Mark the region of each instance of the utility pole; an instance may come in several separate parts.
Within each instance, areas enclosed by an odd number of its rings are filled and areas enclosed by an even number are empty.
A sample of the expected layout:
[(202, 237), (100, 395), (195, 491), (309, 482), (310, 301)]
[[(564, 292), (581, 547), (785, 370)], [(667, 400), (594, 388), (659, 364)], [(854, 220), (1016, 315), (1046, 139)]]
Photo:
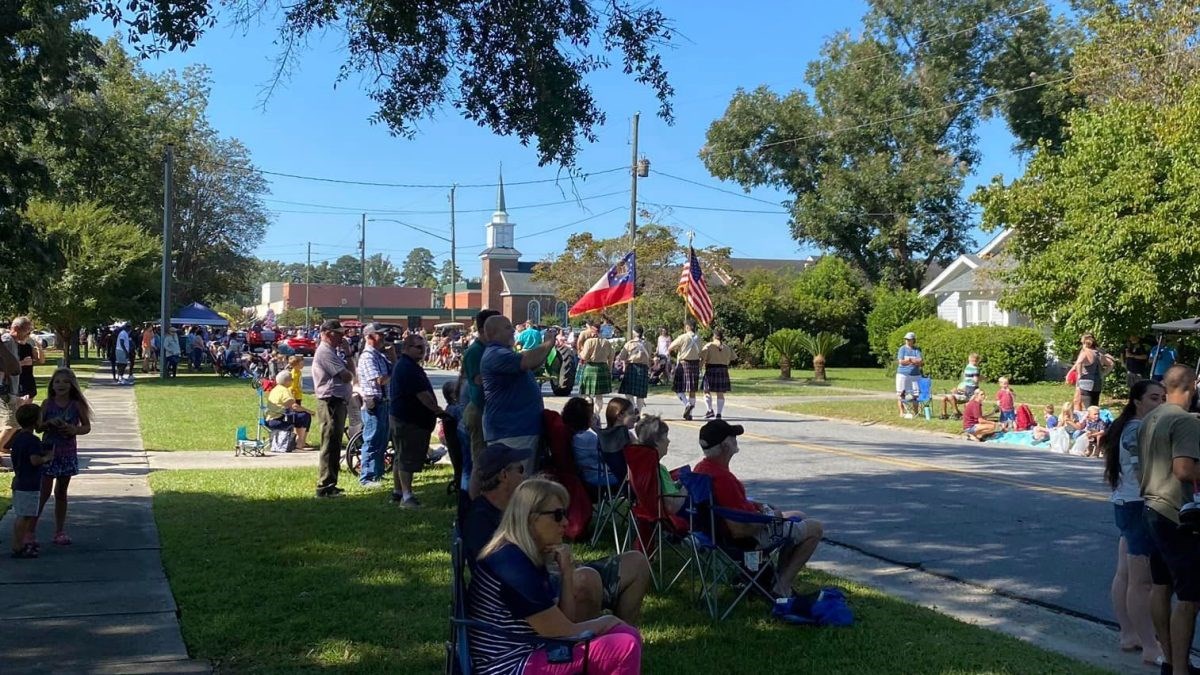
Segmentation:
[(173, 144), (167, 144), (164, 154), (163, 177), (164, 188), (163, 205), (163, 249), (162, 253), (160, 346), (159, 353), (159, 365), (160, 379), (166, 379), (168, 371), (164, 346), (170, 325), (170, 296), (171, 266), (173, 193)]
[[(631, 194), (629, 222), (630, 250), (634, 250), (636, 243), (636, 219), (638, 176), (638, 133), (640, 113), (635, 113), (632, 122), (632, 156), (630, 168), (631, 174)], [(628, 330), (626, 339), (633, 339), (633, 334), (635, 322), (634, 303), (630, 302), (627, 309)]]
[(307, 335), (311, 329), (311, 308), (309, 287), (311, 282), (311, 242), (307, 242), (307, 252), (305, 282), (305, 334)]
[(455, 197), (456, 185), (452, 185), (450, 191), (449, 199), (450, 205), (450, 242), (451, 248), (450, 252), (451, 266), (451, 289), (450, 312), (451, 323), (456, 321), (457, 279), (456, 256), (456, 235), (455, 212)]
[(361, 219), (360, 244), (360, 265), (361, 269), (360, 276), (360, 297), (358, 317), (359, 322), (363, 323), (365, 320), (364, 308), (366, 271), (365, 246), (365, 231), (367, 219), (367, 214), (363, 213)]

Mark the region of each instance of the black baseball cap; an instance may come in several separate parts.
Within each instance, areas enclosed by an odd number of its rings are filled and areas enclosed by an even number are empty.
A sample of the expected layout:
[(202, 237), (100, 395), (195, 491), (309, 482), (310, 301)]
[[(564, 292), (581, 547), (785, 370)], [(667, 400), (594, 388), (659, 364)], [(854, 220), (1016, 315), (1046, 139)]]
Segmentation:
[(334, 319), (330, 319), (324, 321), (321, 325), (320, 329), (322, 332), (327, 331), (336, 331), (340, 332), (344, 330), (338, 320)]
[(487, 446), (481, 455), (477, 464), (474, 469), (478, 474), (481, 482), (486, 482), (512, 464), (526, 461), (533, 456), (533, 450), (526, 448), (516, 448), (500, 443), (496, 443)]
[(732, 425), (723, 420), (713, 420), (708, 422), (700, 429), (699, 436), (700, 445), (704, 449), (715, 447), (731, 436), (738, 436), (744, 434), (744, 427), (741, 425)]
[(383, 333), (384, 331), (383, 327), (380, 324), (372, 322), (365, 325), (362, 330), (363, 337), (378, 333)]

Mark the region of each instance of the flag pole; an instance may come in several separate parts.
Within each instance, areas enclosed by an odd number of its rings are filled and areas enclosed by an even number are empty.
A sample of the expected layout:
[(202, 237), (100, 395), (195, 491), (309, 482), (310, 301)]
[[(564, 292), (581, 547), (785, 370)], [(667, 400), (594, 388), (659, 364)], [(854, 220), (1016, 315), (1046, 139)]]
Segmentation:
[[(693, 231), (687, 231), (688, 243), (688, 256), (685, 263), (688, 267), (690, 272), (691, 258), (693, 254), (693, 243), (695, 232)], [(684, 324), (685, 326), (689, 318), (689, 309), (688, 298), (684, 297)]]

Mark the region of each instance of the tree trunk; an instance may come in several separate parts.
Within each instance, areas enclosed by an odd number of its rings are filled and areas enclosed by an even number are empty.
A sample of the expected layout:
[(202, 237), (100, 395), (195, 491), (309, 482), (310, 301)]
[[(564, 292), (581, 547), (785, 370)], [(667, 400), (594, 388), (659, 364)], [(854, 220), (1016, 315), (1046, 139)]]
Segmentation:
[(781, 356), (779, 360), (780, 373), (780, 380), (792, 380), (791, 371), (791, 360), (785, 356)]
[(72, 337), (70, 330), (60, 330), (55, 331), (57, 341), (58, 345), (62, 352), (62, 356), (60, 365), (63, 367), (70, 367), (72, 356), (78, 357), (78, 349)]
[(825, 358), (824, 355), (816, 354), (813, 358), (814, 378), (812, 379), (816, 382), (826, 382)]

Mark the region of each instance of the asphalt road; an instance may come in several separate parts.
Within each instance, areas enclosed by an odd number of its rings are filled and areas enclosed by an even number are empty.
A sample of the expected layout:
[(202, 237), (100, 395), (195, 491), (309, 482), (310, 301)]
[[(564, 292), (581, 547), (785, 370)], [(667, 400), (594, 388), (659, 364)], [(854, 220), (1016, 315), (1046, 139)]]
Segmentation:
[[(1052, 454), (1047, 451), (970, 442), (945, 435), (828, 421), (740, 406), (732, 394), (724, 418), (747, 426), (732, 468), (744, 481), (752, 497), (784, 509), (797, 509), (823, 521), (827, 538), (877, 557), (1090, 618), (1114, 621), (1108, 593), (1115, 564), (1117, 534), (1099, 460)], [(662, 395), (649, 398), (647, 410), (664, 414), (671, 426), (672, 452), (663, 462), (670, 468), (702, 459), (696, 434), (704, 420), (682, 421), (679, 401)], [(454, 373), (428, 371), (436, 392)], [(560, 409), (567, 399), (552, 397), (545, 389), (547, 408)]]

